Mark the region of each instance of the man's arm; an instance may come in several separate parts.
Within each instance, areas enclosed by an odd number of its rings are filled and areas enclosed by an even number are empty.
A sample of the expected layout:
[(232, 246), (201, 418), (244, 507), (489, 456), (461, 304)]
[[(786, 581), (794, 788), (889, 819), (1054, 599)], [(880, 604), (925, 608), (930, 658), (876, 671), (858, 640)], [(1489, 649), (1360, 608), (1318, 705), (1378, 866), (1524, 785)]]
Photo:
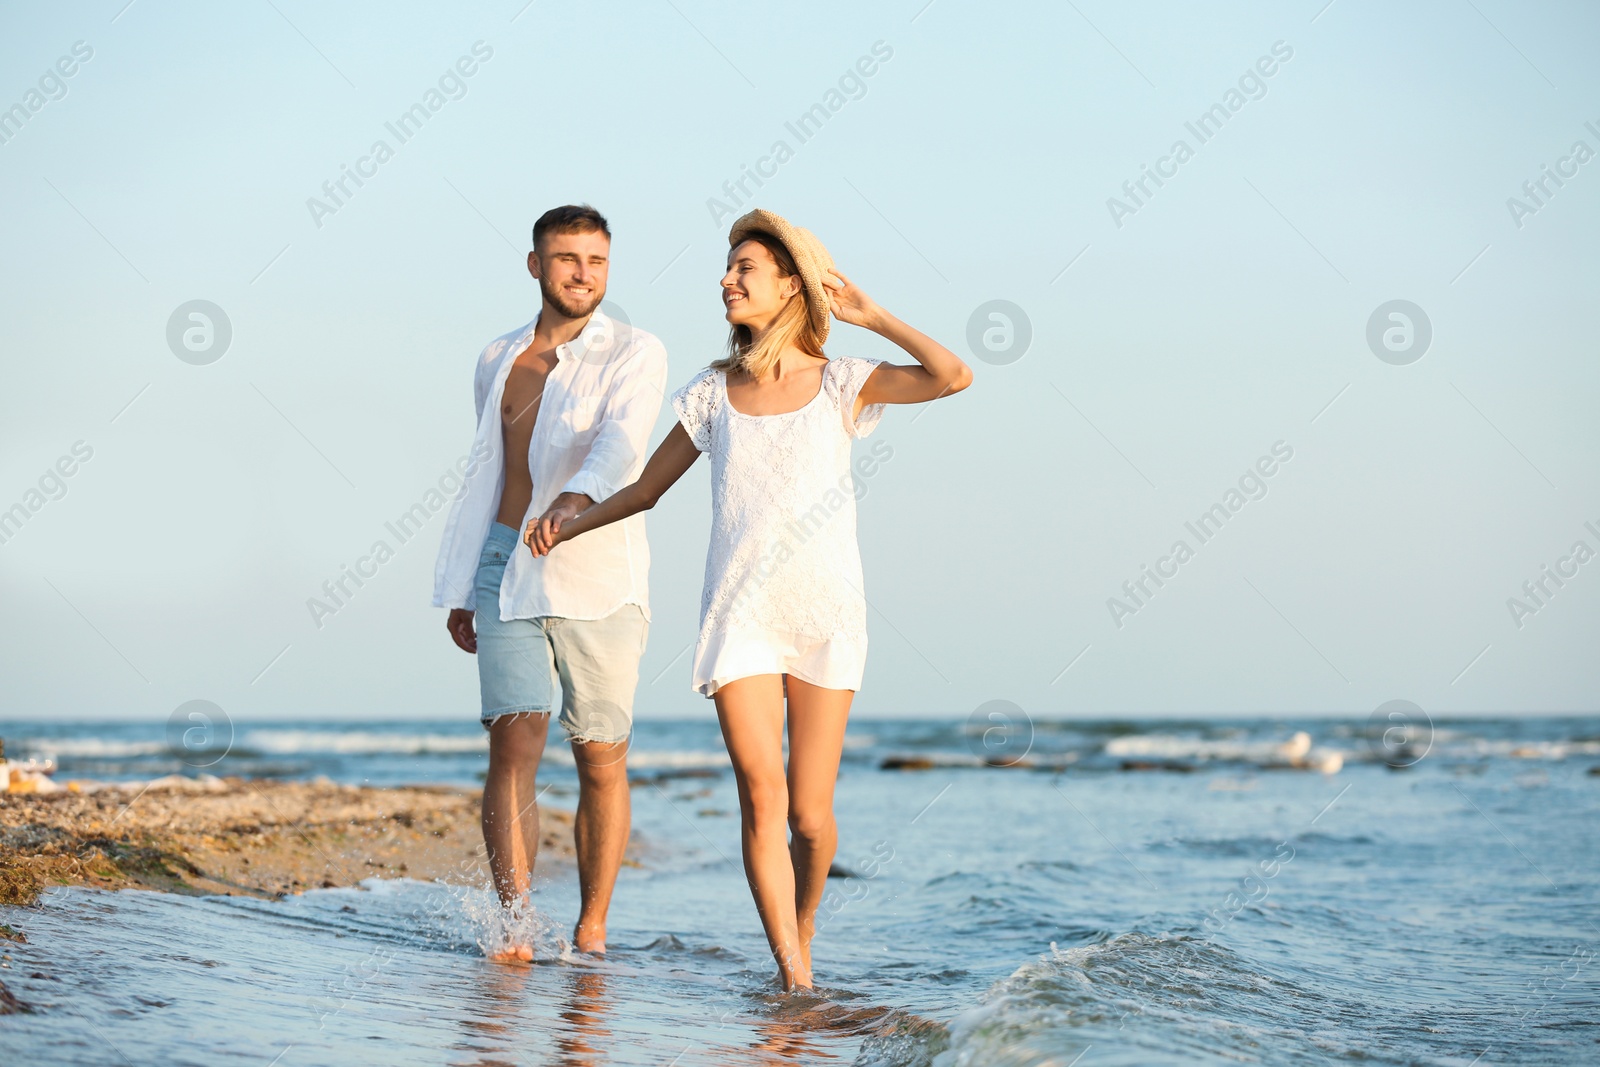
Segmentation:
[(602, 412), (601, 425), (580, 470), (573, 475), (543, 515), (559, 525), (614, 494), (625, 485), (637, 458), (645, 454), (651, 429), (657, 419), (665, 387), (667, 364), (665, 349), (658, 341), (652, 341), (619, 373)]
[(600, 426), (582, 466), (562, 488), (561, 496), (585, 497), (574, 514), (609, 497), (631, 481), (634, 468), (649, 451), (649, 437), (657, 419), (665, 390), (668, 356), (659, 340), (652, 340), (619, 371), (604, 406)]
[[(447, 630), (455, 644), (468, 653), (476, 653), (475, 615), (476, 585), (469, 585), (463, 598), (464, 606), (450, 608), (447, 619)], [(474, 435), (481, 426), (487, 400), (500, 359), (490, 355), (496, 345), (492, 344), (481, 352), (474, 369), (474, 394), (476, 417)], [(446, 550), (442, 544), (441, 552)]]
[(498, 371), (514, 343), (513, 334), (492, 341), (480, 354), (475, 368), (474, 387), (477, 425), (481, 425), (488, 398)]

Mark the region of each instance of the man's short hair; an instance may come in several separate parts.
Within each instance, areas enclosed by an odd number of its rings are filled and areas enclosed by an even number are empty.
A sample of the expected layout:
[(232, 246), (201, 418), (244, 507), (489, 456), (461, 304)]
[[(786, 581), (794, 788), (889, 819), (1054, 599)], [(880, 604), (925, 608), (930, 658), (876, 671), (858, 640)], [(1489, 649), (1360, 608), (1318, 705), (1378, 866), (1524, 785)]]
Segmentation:
[(534, 251), (539, 253), (543, 240), (547, 235), (599, 231), (609, 240), (611, 236), (607, 220), (596, 210), (588, 205), (565, 205), (548, 210), (535, 222), (532, 233)]

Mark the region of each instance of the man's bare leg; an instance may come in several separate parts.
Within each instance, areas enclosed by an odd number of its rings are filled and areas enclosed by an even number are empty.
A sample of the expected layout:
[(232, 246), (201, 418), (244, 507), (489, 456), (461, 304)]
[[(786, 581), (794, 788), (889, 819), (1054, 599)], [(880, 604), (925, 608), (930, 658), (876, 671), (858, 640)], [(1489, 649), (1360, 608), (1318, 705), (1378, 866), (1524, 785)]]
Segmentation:
[(812, 971), (811, 944), (815, 930), (815, 916), (826, 887), (826, 879), (837, 848), (837, 830), (833, 802), (848, 715), (854, 692), (819, 687), (792, 676), (787, 678), (789, 753), (788, 763), (790, 851), (794, 871), (796, 911), (801, 960), (807, 974)]
[[(502, 907), (509, 909), (517, 905), (529, 889), (540, 841), (540, 821), (537, 803), (537, 772), (545, 745), (549, 712), (504, 715), (491, 723), (489, 764), (482, 801), (482, 828), (492, 876)], [(532, 944), (516, 944), (490, 956), (495, 959), (532, 961)]]
[(574, 837), (579, 873), (581, 912), (574, 930), (574, 946), (578, 952), (604, 954), (606, 946), (606, 919), (612, 894), (629, 838), (631, 826), (631, 804), (626, 765), (627, 741), (604, 743), (575, 741), (572, 745), (580, 786), (579, 800), (574, 826)]

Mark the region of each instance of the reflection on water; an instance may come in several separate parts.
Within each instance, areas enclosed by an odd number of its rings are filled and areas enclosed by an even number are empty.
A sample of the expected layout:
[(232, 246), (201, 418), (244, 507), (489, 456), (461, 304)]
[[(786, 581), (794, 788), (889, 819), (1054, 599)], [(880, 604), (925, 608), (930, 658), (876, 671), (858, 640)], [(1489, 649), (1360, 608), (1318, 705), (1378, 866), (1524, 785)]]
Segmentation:
[(460, 1022), (464, 1035), (454, 1048), (475, 1053), (477, 1058), (463, 1062), (492, 1067), (517, 1061), (516, 1050), (520, 1043), (518, 1020), (521, 1000), (526, 991), (530, 969), (518, 967), (492, 967), (484, 969), (473, 984)]
[(602, 1062), (611, 1035), (605, 1021), (611, 1004), (606, 995), (606, 976), (600, 972), (574, 973), (567, 982), (568, 992), (561, 1016), (568, 1026), (556, 1042), (563, 1056), (558, 1062), (565, 1067), (593, 1067)]
[[(535, 980), (535, 968), (516, 965), (486, 966), (474, 979), (460, 1024), (464, 1035), (454, 1048), (472, 1054), (474, 1059), (459, 1061), (485, 1067), (526, 1062), (525, 1054), (538, 1044), (537, 1035), (528, 1033), (527, 998), (541, 995), (548, 986)], [(552, 981), (561, 991), (558, 1024), (551, 1034), (553, 1053), (547, 1061), (564, 1067), (593, 1067), (614, 1062), (611, 1020), (613, 1001), (608, 992), (609, 975), (604, 970), (558, 967)]]

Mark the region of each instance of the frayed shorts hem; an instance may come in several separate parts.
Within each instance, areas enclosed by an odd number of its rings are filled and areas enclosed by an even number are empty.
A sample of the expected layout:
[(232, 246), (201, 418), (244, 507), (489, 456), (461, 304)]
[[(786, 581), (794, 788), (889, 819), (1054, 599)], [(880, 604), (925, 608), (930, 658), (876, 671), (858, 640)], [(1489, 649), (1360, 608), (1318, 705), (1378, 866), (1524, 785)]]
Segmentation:
[(502, 718), (524, 715), (549, 714), (554, 710), (549, 707), (540, 707), (532, 705), (514, 705), (489, 711), (483, 711), (480, 716), (480, 721), (486, 730), (496, 721)]
[[(562, 718), (558, 722), (568, 742), (576, 744), (614, 744), (628, 741), (632, 732), (615, 737), (605, 736), (605, 731), (579, 730)], [(479, 720), (487, 731), (494, 723), (504, 718), (515, 718), (526, 715), (551, 715), (554, 709), (529, 706), (513, 706), (482, 713)]]
[(562, 722), (562, 726), (567, 735), (567, 741), (574, 744), (616, 744), (630, 740), (631, 734), (624, 734), (618, 737), (591, 736), (594, 731), (575, 731)]

